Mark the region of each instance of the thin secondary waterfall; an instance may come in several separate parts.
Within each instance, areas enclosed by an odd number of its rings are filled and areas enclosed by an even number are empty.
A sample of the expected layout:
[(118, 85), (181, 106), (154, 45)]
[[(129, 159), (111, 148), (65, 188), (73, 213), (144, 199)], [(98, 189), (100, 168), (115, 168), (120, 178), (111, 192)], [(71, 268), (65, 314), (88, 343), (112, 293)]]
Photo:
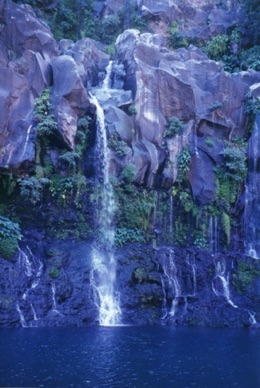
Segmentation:
[(229, 287), (229, 271), (226, 271), (226, 264), (225, 260), (221, 261), (218, 261), (215, 266), (215, 276), (212, 283), (212, 289), (216, 296), (223, 296), (232, 307), (237, 308), (238, 306), (234, 304), (231, 298)]
[(248, 255), (255, 259), (260, 259), (260, 225), (259, 221), (260, 217), (260, 148), (260, 117), (255, 123), (251, 137), (249, 143), (249, 169), (245, 193), (245, 212), (244, 219), (245, 217), (246, 240), (246, 251)]
[(52, 303), (53, 301), (52, 311), (61, 316), (62, 316), (62, 315), (58, 309), (57, 307), (56, 294), (56, 288), (54, 283), (53, 282), (51, 286), (52, 292)]
[[(99, 324), (103, 326), (112, 326), (121, 324), (121, 312), (119, 300), (119, 294), (115, 291), (116, 273), (116, 263), (114, 253), (114, 240), (115, 232), (113, 223), (115, 210), (115, 201), (113, 193), (113, 188), (109, 180), (109, 152), (107, 144), (107, 140), (104, 111), (95, 96), (91, 96), (91, 101), (96, 107), (97, 135), (97, 149), (99, 168), (99, 181), (102, 185), (101, 196), (100, 202), (98, 208), (98, 223), (100, 238), (101, 241), (93, 248), (92, 257), (92, 266), (91, 281), (94, 292), (94, 299), (99, 311)], [(103, 84), (105, 88), (109, 88), (109, 81), (112, 64), (109, 63), (107, 75)]]
[(218, 221), (218, 217), (216, 216), (210, 216), (209, 219), (209, 230), (210, 246), (212, 254), (215, 255), (217, 252), (218, 254), (219, 246), (219, 240)]
[(168, 281), (169, 287), (173, 291), (174, 295), (169, 315), (172, 317), (175, 315), (178, 303), (179, 298), (181, 295), (181, 289), (178, 278), (177, 273), (177, 268), (175, 264), (174, 257), (174, 250), (170, 248), (169, 253), (168, 259), (169, 260), (165, 261), (163, 268), (164, 272)]

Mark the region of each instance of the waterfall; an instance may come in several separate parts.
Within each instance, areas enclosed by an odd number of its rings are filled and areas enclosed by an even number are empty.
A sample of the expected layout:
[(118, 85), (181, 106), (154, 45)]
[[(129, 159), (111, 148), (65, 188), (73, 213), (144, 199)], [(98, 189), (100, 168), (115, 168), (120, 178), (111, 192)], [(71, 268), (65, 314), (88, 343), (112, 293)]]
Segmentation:
[(26, 138), (24, 145), (24, 148), (23, 148), (21, 160), (23, 161), (27, 148), (29, 140), (30, 134), (32, 127), (32, 126), (31, 124), (28, 128)]
[(251, 257), (255, 259), (260, 259), (260, 225), (259, 221), (260, 217), (260, 154), (259, 156), (260, 148), (260, 120), (259, 116), (254, 125), (253, 130), (251, 137), (249, 141), (249, 165), (246, 188), (245, 191), (245, 207), (244, 218), (246, 238), (246, 253)]
[(112, 74), (113, 61), (111, 60), (108, 65), (106, 69), (106, 75), (103, 81), (102, 85), (102, 89), (109, 90), (111, 85), (111, 72)]
[[(91, 101), (96, 107), (97, 135), (97, 145), (99, 182), (102, 186), (101, 199), (98, 208), (98, 224), (101, 241), (92, 249), (92, 260), (91, 283), (94, 294), (94, 299), (99, 311), (99, 324), (103, 326), (113, 326), (121, 323), (121, 311), (119, 301), (119, 294), (115, 291), (116, 273), (116, 263), (114, 255), (114, 240), (115, 232), (113, 223), (114, 219), (115, 205), (115, 201), (113, 193), (113, 188), (109, 180), (109, 152), (107, 144), (107, 138), (104, 112), (96, 97), (91, 94)], [(106, 90), (109, 86), (112, 64), (110, 61), (107, 70), (107, 75), (103, 83), (103, 86)]]
[(257, 314), (254, 312), (248, 311), (249, 317), (249, 321), (251, 325), (256, 325), (257, 323), (255, 316)]
[(171, 308), (169, 314), (172, 318), (176, 314), (176, 310), (178, 305), (179, 298), (181, 295), (181, 289), (178, 278), (177, 273), (177, 268), (175, 264), (174, 257), (174, 250), (170, 248), (169, 253), (169, 254), (163, 265), (163, 270), (168, 282), (169, 287), (173, 292), (174, 296), (172, 302)]
[(193, 290), (193, 296), (196, 295), (197, 287), (197, 281), (196, 270), (195, 257), (193, 253), (192, 257), (188, 256), (187, 257), (186, 261), (189, 266), (191, 267), (192, 273)]
[(218, 254), (219, 244), (219, 240), (218, 221), (218, 217), (216, 216), (210, 216), (209, 219), (209, 228), (210, 246), (212, 254), (215, 255), (217, 252)]
[(19, 248), (19, 252), (18, 261), (19, 265), (24, 268), (25, 273), (27, 277), (31, 277), (33, 273), (32, 272), (32, 264), (29, 259), (28, 254), (27, 256), (26, 252)]
[(216, 265), (215, 266), (215, 276), (212, 282), (212, 289), (216, 296), (223, 296), (232, 307), (237, 308), (238, 306), (234, 304), (232, 300), (231, 299), (229, 287), (229, 278), (230, 274), (229, 271), (226, 271), (226, 261), (224, 260), (222, 261), (217, 261)]
[(170, 206), (169, 223), (169, 230), (170, 238), (170, 242), (173, 243), (173, 195), (170, 195)]
[(20, 321), (21, 324), (23, 328), (24, 328), (28, 327), (23, 314), (20, 308), (20, 306), (18, 302), (16, 304), (16, 309), (19, 315)]
[(31, 303), (30, 307), (31, 305), (31, 309), (33, 313), (34, 321), (38, 321), (39, 319), (37, 316), (35, 309), (32, 303)]
[(57, 307), (56, 296), (56, 288), (54, 283), (53, 282), (51, 286), (52, 292), (52, 300), (53, 304), (52, 307), (52, 311), (61, 316), (63, 316), (60, 312)]
[[(28, 246), (24, 250), (20, 248), (19, 249), (18, 263), (24, 274), (28, 279), (29, 284), (25, 290), (22, 295), (22, 300), (31, 308), (35, 322), (39, 320), (36, 315), (36, 311), (31, 301), (32, 299), (33, 290), (38, 286), (42, 276), (43, 270), (43, 264), (41, 260), (35, 257)], [(19, 302), (17, 302), (16, 309), (19, 313), (21, 325), (24, 327), (33, 326), (32, 324), (28, 325), (25, 320), (24, 316), (21, 310)]]

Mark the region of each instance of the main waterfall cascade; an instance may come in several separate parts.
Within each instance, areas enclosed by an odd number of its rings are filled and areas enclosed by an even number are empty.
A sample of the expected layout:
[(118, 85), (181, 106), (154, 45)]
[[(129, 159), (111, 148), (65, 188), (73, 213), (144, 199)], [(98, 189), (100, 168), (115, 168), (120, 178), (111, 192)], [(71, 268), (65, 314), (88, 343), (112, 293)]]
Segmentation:
[[(113, 326), (121, 324), (121, 319), (120, 298), (119, 293), (115, 290), (116, 276), (116, 263), (114, 253), (114, 236), (115, 232), (113, 223), (115, 208), (115, 201), (113, 193), (113, 188), (109, 180), (109, 151), (108, 147), (104, 112), (96, 97), (91, 94), (91, 102), (96, 106), (97, 136), (97, 148), (98, 176), (99, 182), (102, 186), (100, 203), (98, 205), (98, 227), (101, 241), (97, 242), (93, 248), (92, 255), (92, 260), (91, 283), (94, 293), (94, 301), (99, 311), (99, 324), (103, 326)], [(112, 67), (112, 62), (110, 62), (107, 68), (107, 73), (102, 86), (105, 92), (109, 90)]]

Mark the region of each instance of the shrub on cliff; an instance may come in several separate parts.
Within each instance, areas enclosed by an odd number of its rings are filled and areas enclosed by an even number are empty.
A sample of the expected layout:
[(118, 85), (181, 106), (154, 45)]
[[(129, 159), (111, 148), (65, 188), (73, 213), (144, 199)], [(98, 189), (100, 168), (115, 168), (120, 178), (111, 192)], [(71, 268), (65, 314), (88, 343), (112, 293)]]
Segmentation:
[(18, 247), (18, 244), (22, 237), (21, 233), (20, 232), (20, 228), (18, 224), (13, 222), (9, 219), (5, 217), (1, 216), (0, 217), (0, 256), (1, 254), (4, 258), (11, 259)]

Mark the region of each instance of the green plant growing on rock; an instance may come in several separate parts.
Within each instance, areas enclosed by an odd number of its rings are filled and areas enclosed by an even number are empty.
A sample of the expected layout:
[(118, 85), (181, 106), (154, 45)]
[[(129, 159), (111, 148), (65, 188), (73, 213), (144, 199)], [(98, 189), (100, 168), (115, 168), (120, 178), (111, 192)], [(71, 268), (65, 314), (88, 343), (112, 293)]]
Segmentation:
[(245, 113), (247, 114), (248, 118), (248, 131), (250, 134), (252, 130), (256, 119), (257, 114), (259, 114), (260, 112), (260, 98), (253, 98), (249, 93), (246, 97), (246, 102)]
[(108, 146), (112, 149), (113, 149), (117, 157), (121, 158), (128, 154), (128, 147), (126, 142), (120, 139), (117, 133), (115, 132), (113, 132), (109, 139)]
[(53, 178), (51, 182), (50, 191), (52, 195), (52, 197), (56, 199), (58, 204), (62, 206), (64, 206), (70, 203), (74, 198), (73, 194), (76, 188), (75, 178), (71, 177), (65, 177), (67, 178), (57, 176)]
[(49, 277), (53, 278), (51, 279), (56, 279), (60, 276), (60, 272), (58, 268), (57, 267), (52, 267), (49, 271), (48, 273)]
[(183, 123), (178, 117), (174, 116), (171, 116), (167, 121), (166, 129), (164, 133), (164, 137), (172, 138), (173, 137), (177, 135), (180, 135), (183, 131), (184, 124)]
[(144, 268), (140, 267), (138, 267), (133, 271), (132, 276), (132, 278), (135, 283), (139, 283), (139, 284), (145, 281), (145, 280), (147, 276)]
[(212, 38), (207, 44), (205, 48), (205, 50), (210, 59), (217, 60), (215, 61), (222, 59), (224, 55), (228, 53), (229, 43), (229, 39), (227, 35), (225, 34), (221, 34)]
[(189, 149), (186, 145), (183, 149), (182, 153), (179, 156), (178, 154), (177, 160), (178, 172), (177, 181), (179, 182), (183, 181), (186, 177), (187, 172), (189, 171), (189, 167), (191, 159), (191, 155), (190, 154)]
[(50, 179), (44, 178), (36, 179), (35, 177), (31, 177), (27, 179), (21, 179), (19, 180), (20, 192), (21, 197), (24, 201), (34, 205), (38, 202), (41, 201), (43, 193), (44, 188), (49, 186), (51, 183)]
[(209, 108), (210, 111), (214, 111), (222, 107), (223, 106), (223, 102), (217, 101), (216, 101), (210, 105)]
[(69, 151), (64, 153), (60, 156), (59, 157), (59, 161), (60, 163), (64, 163), (69, 169), (69, 170), (71, 173), (75, 173), (77, 165), (78, 162), (80, 158), (78, 154), (75, 152), (73, 152)]
[(241, 63), (240, 66), (242, 70), (252, 69), (256, 71), (260, 71), (260, 45), (241, 51), (240, 59)]
[(131, 229), (124, 227), (120, 228), (116, 228), (115, 238), (115, 246), (119, 248), (130, 242), (135, 242), (144, 243), (145, 241), (145, 236), (143, 231), (137, 228)]
[(136, 114), (137, 112), (136, 108), (134, 104), (131, 104), (128, 108), (128, 114), (131, 115), (131, 116)]
[(222, 227), (226, 236), (227, 241), (227, 245), (231, 244), (230, 243), (231, 229), (231, 222), (230, 217), (227, 213), (223, 212), (221, 218)]
[(199, 237), (195, 239), (193, 244), (195, 244), (193, 245), (201, 249), (205, 249), (208, 248), (208, 244), (205, 238), (203, 237)]
[(20, 229), (19, 224), (15, 223), (6, 217), (0, 216), (0, 253), (3, 257), (7, 259), (11, 259), (18, 248), (19, 241), (22, 239), (22, 235)]
[(238, 263), (237, 271), (232, 275), (232, 283), (237, 292), (241, 294), (245, 293), (257, 277), (259, 277), (260, 273), (260, 269), (253, 265), (246, 262), (247, 261), (240, 260)]
[(177, 49), (183, 47), (188, 47), (189, 43), (187, 39), (179, 30), (178, 22), (177, 21), (173, 21), (170, 26), (168, 30), (168, 33), (170, 45), (172, 48)]
[(130, 163), (124, 168), (121, 174), (122, 179), (126, 182), (124, 183), (132, 183), (134, 181), (135, 175), (135, 167), (134, 165)]
[(240, 147), (233, 143), (229, 142), (230, 143), (226, 143), (226, 147), (224, 149), (221, 153), (223, 155), (225, 172), (226, 176), (233, 180), (238, 182), (242, 182), (245, 178), (247, 173), (246, 158), (245, 149)]
[(205, 139), (205, 145), (206, 143), (207, 147), (213, 147), (213, 142), (212, 138), (208, 137)]

